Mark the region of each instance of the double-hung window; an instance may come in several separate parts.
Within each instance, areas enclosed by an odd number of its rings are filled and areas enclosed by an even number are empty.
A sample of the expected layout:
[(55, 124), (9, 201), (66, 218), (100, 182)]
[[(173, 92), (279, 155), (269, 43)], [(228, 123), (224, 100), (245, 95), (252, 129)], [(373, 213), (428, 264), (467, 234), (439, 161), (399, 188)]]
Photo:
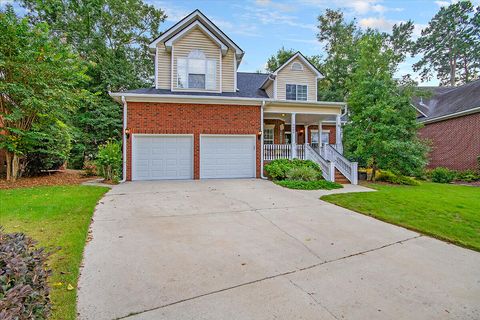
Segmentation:
[(286, 84), (286, 100), (295, 100), (306, 101), (307, 99), (307, 85)]
[(264, 144), (274, 144), (274, 126), (272, 125), (273, 126), (266, 125), (264, 129), (264, 134), (263, 136)]
[(187, 58), (177, 58), (177, 88), (188, 89), (216, 90), (216, 61), (214, 60), (207, 59), (201, 50), (192, 50)]

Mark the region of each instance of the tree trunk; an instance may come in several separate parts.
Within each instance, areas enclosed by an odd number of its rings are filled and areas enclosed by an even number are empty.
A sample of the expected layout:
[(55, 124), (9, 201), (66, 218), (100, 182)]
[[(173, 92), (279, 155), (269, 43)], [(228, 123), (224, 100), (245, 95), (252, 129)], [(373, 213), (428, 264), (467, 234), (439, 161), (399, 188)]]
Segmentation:
[(11, 171), (12, 161), (12, 153), (11, 153), (7, 151), (5, 152), (6, 164), (6, 179), (7, 181), (11, 181)]
[(450, 60), (450, 84), (451, 86), (455, 86), (456, 84), (456, 57), (455, 57)]
[(6, 171), (7, 169), (6, 176), (6, 180), (14, 182), (19, 177), (20, 169), (20, 159), (17, 154), (7, 151), (6, 154), (6, 158), (7, 166)]

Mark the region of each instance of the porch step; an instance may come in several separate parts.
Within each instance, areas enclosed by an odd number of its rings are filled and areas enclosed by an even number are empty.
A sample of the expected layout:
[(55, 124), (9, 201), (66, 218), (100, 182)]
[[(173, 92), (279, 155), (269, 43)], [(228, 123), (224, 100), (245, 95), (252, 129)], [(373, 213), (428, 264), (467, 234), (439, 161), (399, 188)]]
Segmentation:
[(342, 184), (350, 184), (350, 181), (337, 169), (335, 169), (335, 182)]

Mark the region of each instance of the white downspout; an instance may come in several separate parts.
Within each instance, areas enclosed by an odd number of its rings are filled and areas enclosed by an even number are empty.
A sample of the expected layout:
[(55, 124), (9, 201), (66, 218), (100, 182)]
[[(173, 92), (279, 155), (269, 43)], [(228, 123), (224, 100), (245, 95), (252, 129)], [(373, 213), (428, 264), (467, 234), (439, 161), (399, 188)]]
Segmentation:
[(263, 139), (264, 131), (264, 112), (265, 100), (263, 100), (261, 106), (261, 133), (262, 133), (260, 138), (261, 140), (261, 177), (262, 179), (266, 179), (268, 178), (264, 176), (264, 143)]
[(127, 128), (127, 104), (126, 100), (124, 96), (122, 96), (121, 99), (123, 106), (123, 128), (122, 132), (123, 146), (123, 161), (122, 176), (122, 180), (119, 182), (122, 183), (126, 181), (127, 167), (127, 141), (125, 131)]

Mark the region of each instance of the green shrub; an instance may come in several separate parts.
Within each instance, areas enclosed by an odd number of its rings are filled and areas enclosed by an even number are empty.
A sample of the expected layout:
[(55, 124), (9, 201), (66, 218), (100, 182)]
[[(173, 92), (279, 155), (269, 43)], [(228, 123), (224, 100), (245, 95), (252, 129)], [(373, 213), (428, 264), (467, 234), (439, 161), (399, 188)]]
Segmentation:
[(96, 162), (97, 166), (98, 173), (107, 180), (114, 182), (118, 182), (121, 174), (122, 164), (122, 154), (121, 145), (118, 141), (110, 140), (105, 144), (100, 146), (98, 150)]
[(95, 162), (91, 160), (86, 160), (84, 161), (83, 170), (83, 175), (87, 177), (96, 176), (97, 174), (97, 168)]
[(33, 176), (38, 174), (45, 170), (57, 170), (67, 161), (71, 147), (71, 137), (68, 126), (62, 122), (58, 120), (53, 121), (49, 119), (45, 119), (38, 123), (33, 125), (32, 129), (28, 134), (28, 151), (26, 155), (26, 165), (24, 174), (28, 176)]
[(321, 179), (321, 175), (319, 178), (319, 172), (311, 167), (304, 166), (302, 167), (294, 167), (289, 170), (286, 175), (289, 180), (311, 181), (313, 181)]
[(274, 180), (283, 180), (287, 178), (287, 174), (291, 169), (296, 168), (308, 168), (312, 169), (317, 172), (317, 176), (321, 176), (321, 170), (320, 166), (316, 163), (310, 160), (302, 160), (296, 159), (292, 160), (286, 159), (279, 159), (271, 162), (265, 166), (265, 170), (270, 178)]
[(328, 190), (342, 188), (344, 187), (340, 184), (324, 180), (309, 181), (295, 180), (283, 180), (281, 181), (275, 181), (275, 183), (281, 186), (292, 189), (309, 190), (317, 190), (321, 189)]
[(472, 182), (478, 180), (480, 180), (480, 174), (473, 170), (466, 170), (464, 171), (457, 171), (456, 173), (455, 180), (458, 180), (466, 182)]
[(34, 248), (35, 242), (21, 233), (5, 234), (0, 228), (0, 319), (16, 319), (20, 320), (35, 319), (47, 319), (50, 313), (51, 305), (49, 297), (48, 277), (50, 274), (46, 264), (48, 256), (43, 249), (38, 249)]
[(448, 183), (452, 182), (455, 178), (455, 172), (447, 168), (441, 167), (437, 167), (430, 172), (431, 179), (433, 182), (442, 183)]
[(406, 185), (415, 186), (419, 185), (420, 183), (414, 179), (413, 178), (400, 175), (397, 175), (389, 171), (382, 171), (377, 175), (376, 180), (379, 181), (388, 182), (394, 184)]

